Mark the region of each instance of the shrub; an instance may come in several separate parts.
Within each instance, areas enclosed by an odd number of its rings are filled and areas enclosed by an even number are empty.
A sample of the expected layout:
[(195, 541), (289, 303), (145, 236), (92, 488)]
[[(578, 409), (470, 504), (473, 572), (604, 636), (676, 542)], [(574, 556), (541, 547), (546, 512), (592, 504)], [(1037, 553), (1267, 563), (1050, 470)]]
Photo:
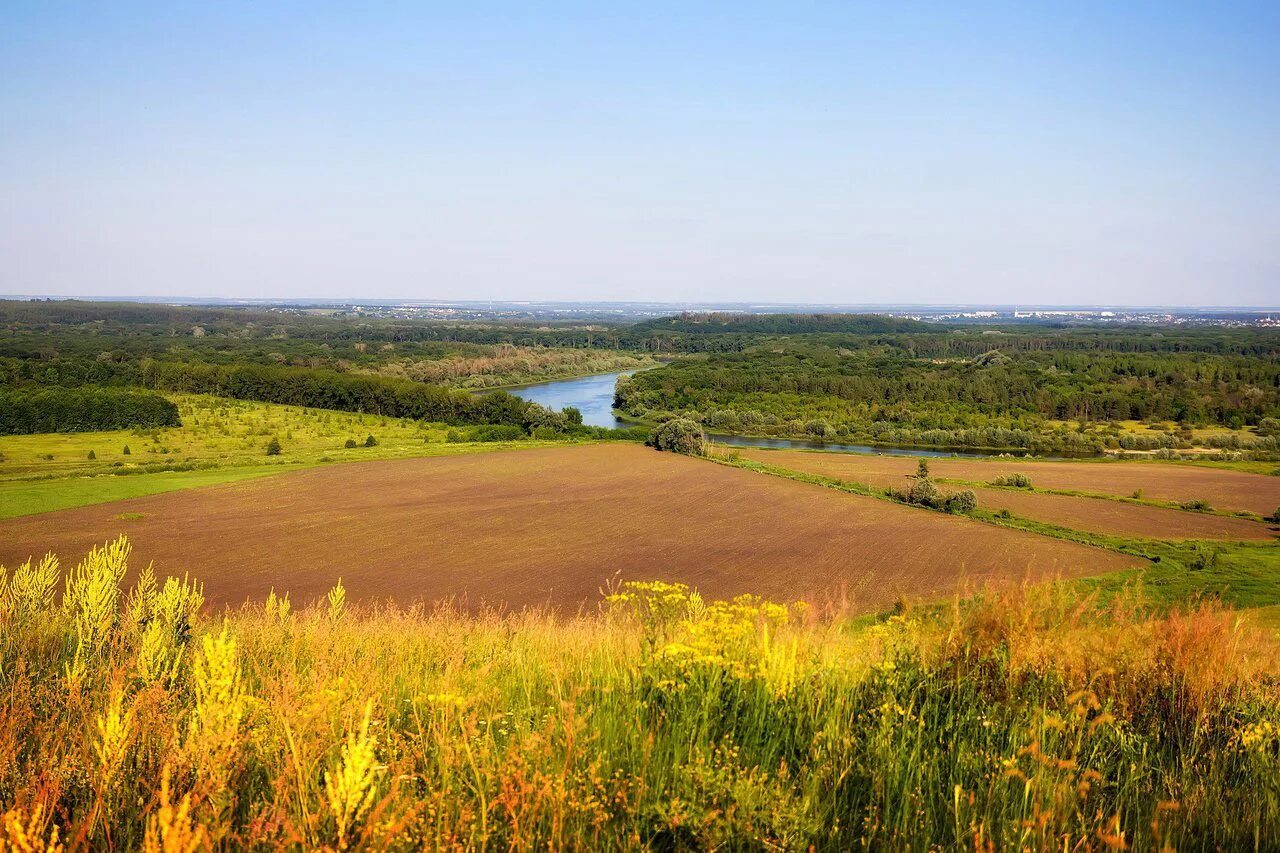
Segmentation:
[(1274, 522), (1280, 523), (1280, 507), (1278, 507), (1273, 513), (1270, 520)]
[(1189, 511), (1202, 512), (1212, 512), (1212, 507), (1207, 500), (1201, 499), (1192, 499), (1183, 502), (1179, 505), (1181, 509)]
[(659, 425), (651, 434), (647, 443), (660, 451), (668, 451), (693, 455), (703, 455), (705, 448), (705, 436), (700, 425), (691, 419), (677, 418)]
[(271, 456), (276, 456), (280, 455), (282, 451), (282, 447), (280, 442), (277, 438), (273, 436), (267, 445), (266, 450), (266, 455)]
[(938, 502), (940, 493), (937, 487), (932, 480), (926, 477), (917, 480), (912, 484), (908, 492), (908, 499), (910, 503), (926, 506), (933, 506)]
[(948, 496), (945, 501), (945, 508), (948, 512), (955, 513), (969, 513), (976, 509), (978, 504), (976, 494), (971, 490), (963, 490)]
[(345, 441), (344, 446), (347, 449), (353, 449), (357, 447), (357, 443), (354, 439), (350, 438)]
[(1032, 481), (1026, 474), (1020, 473), (1015, 473), (999, 477), (991, 481), (991, 485), (1000, 486), (1022, 488), (1032, 488)]
[(368, 448), (374, 447), (378, 445), (378, 440), (371, 434), (369, 434), (364, 442), (364, 446)]
[(916, 476), (917, 479), (926, 479), (930, 477), (930, 470), (927, 458), (922, 457), (918, 461)]
[(96, 460), (96, 452), (92, 449), (88, 451), (87, 458), (89, 460)]
[(122, 453), (124, 455), (131, 455), (131, 451), (130, 446), (126, 444), (123, 448)]
[[(480, 442), (486, 442), (517, 441), (522, 440), (526, 437), (523, 429), (514, 425), (503, 424), (479, 427), (474, 430), (472, 440)], [(553, 438), (557, 435), (554, 430), (547, 430), (549, 437)], [(536, 433), (540, 430), (535, 430), (535, 437)]]

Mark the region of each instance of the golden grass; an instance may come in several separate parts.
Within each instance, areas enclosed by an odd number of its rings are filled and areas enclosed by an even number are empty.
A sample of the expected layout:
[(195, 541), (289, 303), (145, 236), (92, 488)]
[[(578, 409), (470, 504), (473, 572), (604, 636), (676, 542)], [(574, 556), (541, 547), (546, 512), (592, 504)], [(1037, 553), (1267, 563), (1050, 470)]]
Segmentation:
[(281, 596), (225, 614), (200, 614), (197, 588), (190, 580), (140, 581), (113, 612), (98, 609), (101, 579), (115, 576), (128, 544), (98, 548), (73, 570), (63, 605), (40, 604), (39, 618), (18, 620), (11, 579), (0, 584), (0, 848), (197, 850), (211, 848), (375, 849), (464, 848), (1007, 848), (1030, 849), (1271, 848), (1280, 842), (1280, 720), (1276, 642), (1227, 611), (1205, 606), (1158, 619), (1119, 603), (1104, 612), (1054, 586), (963, 599), (937, 613), (904, 612), (876, 623), (748, 597), (711, 602), (679, 584), (637, 583), (617, 589), (596, 612), (566, 620), (537, 610), (466, 615), (444, 608), (359, 608), (335, 596), (296, 611)]

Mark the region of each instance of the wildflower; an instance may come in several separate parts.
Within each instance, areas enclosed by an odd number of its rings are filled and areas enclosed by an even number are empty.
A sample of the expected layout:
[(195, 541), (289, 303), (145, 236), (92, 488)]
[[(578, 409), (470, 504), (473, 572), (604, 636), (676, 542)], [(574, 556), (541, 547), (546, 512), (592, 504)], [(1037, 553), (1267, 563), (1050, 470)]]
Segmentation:
[(328, 615), (330, 620), (334, 622), (338, 621), (342, 616), (345, 611), (346, 595), (346, 591), (341, 579), (339, 578), (336, 585), (328, 592), (327, 596), (329, 607)]
[(125, 757), (134, 711), (132, 706), (127, 712), (123, 712), (124, 693), (119, 685), (113, 687), (107, 709), (97, 718), (99, 737), (95, 750), (99, 758), (99, 768), (103, 789), (108, 788), (112, 779), (123, 763)]
[(201, 652), (193, 665), (193, 684), (195, 703), (189, 722), (187, 746), (204, 754), (196, 766), (200, 772), (224, 772), (236, 748), (238, 736), (247, 710), (248, 701), (243, 689), (237, 659), (236, 642), (225, 623), (217, 636), (203, 637)]
[(194, 821), (191, 812), (191, 794), (184, 795), (176, 808), (172, 802), (170, 785), (172, 768), (166, 763), (162, 772), (159, 810), (148, 819), (143, 850), (147, 853), (189, 853), (208, 848), (210, 844), (205, 828)]
[(66, 580), (62, 609), (70, 616), (76, 631), (79, 649), (85, 652), (93, 652), (100, 648), (112, 632), (116, 623), (121, 581), (127, 569), (127, 562), (131, 547), (126, 537), (122, 536), (113, 542), (100, 547), (94, 547)]
[(50, 609), (53, 603), (54, 590), (59, 574), (59, 560), (52, 554), (47, 554), (35, 565), (29, 560), (15, 570), (3, 593), (5, 608), (16, 620), (23, 620)]
[(372, 804), (376, 791), (376, 781), (385, 768), (377, 764), (375, 752), (376, 740), (368, 731), (374, 702), (371, 698), (366, 704), (362, 721), (358, 731), (349, 731), (342, 752), (340, 765), (325, 773), (324, 783), (328, 804), (337, 826), (337, 838), (339, 849), (346, 849), (349, 835)]
[(42, 804), (36, 804), (29, 813), (24, 808), (13, 808), (0, 814), (0, 850), (22, 851), (22, 853), (60, 853), (66, 848), (59, 840), (59, 831), (56, 825), (50, 828), (46, 837), (45, 826), (49, 819)]

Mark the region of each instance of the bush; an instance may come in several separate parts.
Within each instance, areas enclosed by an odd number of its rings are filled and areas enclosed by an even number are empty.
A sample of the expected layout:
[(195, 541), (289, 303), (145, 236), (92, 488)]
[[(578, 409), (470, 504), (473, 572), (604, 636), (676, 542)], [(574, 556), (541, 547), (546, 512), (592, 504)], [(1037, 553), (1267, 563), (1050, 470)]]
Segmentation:
[(282, 448), (280, 441), (276, 437), (272, 437), (266, 448), (266, 455), (271, 456), (277, 456), (281, 454)]
[(1213, 508), (1205, 499), (1192, 499), (1183, 502), (1179, 505), (1181, 509), (1189, 511), (1202, 512), (1211, 512)]
[(926, 477), (915, 480), (908, 492), (908, 499), (910, 503), (926, 506), (933, 506), (939, 501), (939, 490), (932, 480)]
[(960, 514), (965, 513), (969, 513), (975, 510), (978, 504), (976, 494), (971, 490), (963, 490), (947, 496), (944, 506), (947, 512)]
[[(480, 427), (475, 429), (472, 436), (472, 441), (483, 442), (518, 441), (526, 437), (524, 430), (514, 425), (503, 424)], [(551, 431), (551, 437), (555, 438), (555, 432)]]
[(88, 451), (87, 458), (89, 460), (96, 460), (96, 452), (92, 449)]
[(659, 425), (651, 434), (647, 443), (660, 451), (668, 451), (693, 455), (702, 455), (705, 450), (705, 436), (700, 425), (696, 422), (686, 418), (677, 418)]
[(131, 455), (131, 451), (130, 446), (126, 444), (123, 448), (122, 453), (124, 455)]
[(1270, 519), (1273, 523), (1274, 522), (1280, 523), (1280, 507), (1278, 507), (1273, 513)]
[(378, 440), (371, 434), (369, 434), (364, 442), (364, 446), (368, 448), (374, 447), (378, 445)]
[(353, 449), (357, 447), (357, 442), (353, 439), (349, 438), (344, 442), (344, 447), (348, 449)]
[(1032, 481), (1026, 474), (1020, 473), (1015, 473), (999, 477), (991, 481), (991, 485), (1000, 486), (1032, 489)]

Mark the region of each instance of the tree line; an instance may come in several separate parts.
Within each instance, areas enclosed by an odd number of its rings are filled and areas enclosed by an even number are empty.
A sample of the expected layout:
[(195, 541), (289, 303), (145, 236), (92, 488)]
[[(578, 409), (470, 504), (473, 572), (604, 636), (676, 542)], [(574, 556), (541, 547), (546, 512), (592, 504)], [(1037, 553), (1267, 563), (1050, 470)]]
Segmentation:
[(90, 431), (175, 426), (181, 425), (177, 405), (159, 394), (119, 388), (104, 388), (26, 387), (22, 388), (0, 388), (0, 434), (25, 434)]

